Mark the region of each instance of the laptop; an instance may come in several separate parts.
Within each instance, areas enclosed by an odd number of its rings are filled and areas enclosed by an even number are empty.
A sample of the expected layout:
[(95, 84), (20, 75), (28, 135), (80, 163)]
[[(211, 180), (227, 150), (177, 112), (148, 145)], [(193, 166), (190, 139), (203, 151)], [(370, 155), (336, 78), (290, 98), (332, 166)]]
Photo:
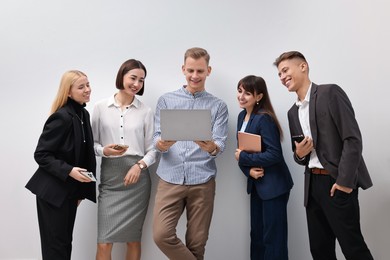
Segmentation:
[(169, 141), (207, 141), (212, 140), (211, 110), (203, 109), (160, 109), (160, 117), (161, 139)]
[(238, 131), (238, 148), (241, 150), (252, 153), (255, 152), (261, 152), (261, 136), (259, 135), (249, 133), (245, 132)]

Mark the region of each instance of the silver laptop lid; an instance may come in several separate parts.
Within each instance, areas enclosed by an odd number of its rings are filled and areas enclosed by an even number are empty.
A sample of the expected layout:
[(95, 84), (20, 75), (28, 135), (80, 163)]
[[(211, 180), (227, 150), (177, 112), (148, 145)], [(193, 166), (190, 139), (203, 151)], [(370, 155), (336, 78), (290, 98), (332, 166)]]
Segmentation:
[(210, 110), (196, 109), (191, 110), (181, 109), (161, 109), (160, 114), (161, 140), (180, 141), (205, 141), (212, 140), (211, 112)]

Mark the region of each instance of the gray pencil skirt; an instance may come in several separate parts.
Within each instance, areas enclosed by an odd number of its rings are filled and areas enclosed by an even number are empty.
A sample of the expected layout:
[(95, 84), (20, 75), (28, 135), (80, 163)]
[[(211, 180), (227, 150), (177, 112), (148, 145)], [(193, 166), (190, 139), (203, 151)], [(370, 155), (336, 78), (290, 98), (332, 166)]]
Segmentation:
[(142, 234), (142, 229), (148, 207), (151, 187), (151, 182), (148, 170), (143, 170), (137, 183), (126, 186), (124, 186), (124, 178), (131, 167), (141, 158), (137, 156), (126, 156), (114, 158), (102, 158), (98, 202), (98, 230), (97, 243), (103, 243), (126, 242), (140, 242)]

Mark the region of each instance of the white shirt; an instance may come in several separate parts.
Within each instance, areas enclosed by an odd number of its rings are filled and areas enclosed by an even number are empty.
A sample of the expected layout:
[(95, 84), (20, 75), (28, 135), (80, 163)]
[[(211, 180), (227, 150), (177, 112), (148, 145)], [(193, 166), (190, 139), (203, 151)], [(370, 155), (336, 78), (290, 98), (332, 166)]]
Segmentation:
[[(303, 101), (297, 100), (295, 104), (299, 107), (298, 112), (299, 119), (301, 127), (303, 131), (304, 136), (309, 136), (312, 140), (312, 137), (309, 120), (309, 105), (312, 82)], [(319, 168), (323, 169), (324, 168), (320, 162), (316, 153), (315, 149), (313, 149), (311, 153), (309, 162), (308, 167), (311, 168)]]
[(95, 155), (107, 157), (103, 153), (103, 147), (109, 144), (124, 144), (129, 146), (124, 155), (136, 155), (141, 156), (146, 165), (149, 166), (155, 162), (157, 153), (153, 146), (154, 122), (154, 118), (152, 109), (144, 104), (135, 97), (131, 105), (122, 110), (119, 104), (117, 104), (113, 94), (110, 98), (97, 102), (95, 105), (92, 116), (92, 128), (94, 139)]

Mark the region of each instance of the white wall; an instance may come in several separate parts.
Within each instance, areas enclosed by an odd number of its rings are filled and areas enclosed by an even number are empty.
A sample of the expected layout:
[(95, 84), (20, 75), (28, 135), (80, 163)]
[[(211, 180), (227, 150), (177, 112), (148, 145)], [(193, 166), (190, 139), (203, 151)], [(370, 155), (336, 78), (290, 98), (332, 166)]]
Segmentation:
[[(317, 83), (337, 83), (344, 88), (353, 103), (364, 139), (364, 155), (374, 182), (374, 188), (360, 192), (361, 222), (364, 235), (375, 259), (388, 259), (390, 254), (388, 236), (390, 232), (389, 217), (390, 181), (389, 130), (388, 71), (390, 36), (388, 11), (390, 7), (389, 1), (376, 0), (282, 1), (236, 0), (214, 1), (203, 0), (191, 1), (129, 1), (69, 0), (65, 1), (3, 0), (0, 9), (0, 76), (1, 98), (0, 106), (1, 124), (0, 149), (2, 184), (0, 191), (1, 221), (0, 259), (40, 259), (40, 245), (34, 196), (23, 187), (37, 167), (33, 157), (33, 153), (63, 72), (69, 69), (79, 69), (87, 73), (93, 89), (92, 99), (87, 108), (91, 111), (95, 102), (115, 92), (114, 82), (117, 70), (123, 61), (129, 58), (141, 59), (147, 67), (146, 91), (142, 100), (154, 108), (157, 98), (163, 93), (176, 89), (185, 82), (181, 70), (185, 49), (195, 46), (205, 47), (210, 53), (213, 70), (206, 85), (207, 89), (227, 102), (230, 111), (229, 136), (226, 152), (218, 159), (217, 191), (214, 217), (206, 250), (206, 259), (218, 260), (223, 259), (240, 260), (249, 259), (249, 222), (248, 197), (245, 192), (245, 179), (239, 170), (234, 159), (236, 117), (239, 111), (235, 97), (237, 80), (249, 74), (261, 75), (266, 79), (277, 114), (288, 138), (286, 112), (295, 99), (295, 95), (286, 91), (279, 81), (272, 63), (279, 54), (288, 50), (299, 50), (304, 53), (311, 67), (311, 79)], [(283, 142), (284, 153), (295, 182), (289, 202), (289, 247), (291, 260), (305, 260), (310, 258), (303, 200), (303, 169), (292, 161), (289, 140)], [(84, 201), (79, 209), (74, 232), (73, 260), (94, 259), (96, 243), (96, 204)], [(143, 259), (166, 259), (153, 242), (151, 232), (151, 216), (154, 199), (156, 179), (153, 173), (153, 193), (144, 228), (143, 245)], [(123, 245), (115, 245), (114, 259), (123, 259)], [(179, 226), (179, 233), (183, 234), (186, 225), (183, 220)]]

